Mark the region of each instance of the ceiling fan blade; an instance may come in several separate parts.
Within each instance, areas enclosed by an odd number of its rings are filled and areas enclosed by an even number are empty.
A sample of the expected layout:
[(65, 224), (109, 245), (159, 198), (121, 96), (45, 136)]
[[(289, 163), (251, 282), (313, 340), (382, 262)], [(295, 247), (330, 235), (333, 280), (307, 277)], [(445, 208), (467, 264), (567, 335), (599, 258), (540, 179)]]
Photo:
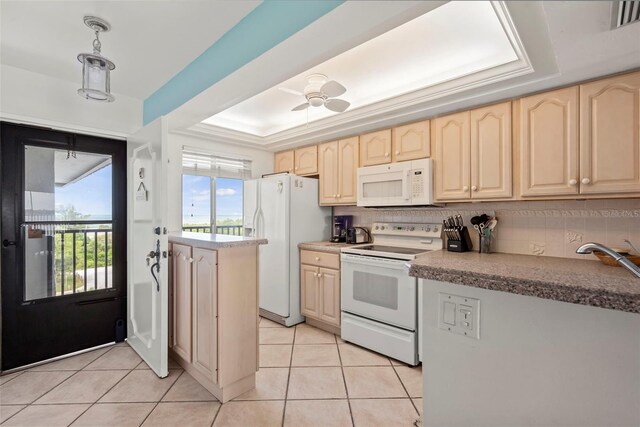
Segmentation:
[(321, 87), (321, 92), (325, 94), (329, 98), (340, 96), (346, 92), (346, 88), (338, 82), (334, 81), (329, 81)]
[(278, 89), (282, 91), (293, 95), (299, 96), (303, 96), (305, 95), (301, 92), (291, 89), (284, 87), (278, 87)]
[(335, 112), (339, 112), (340, 113), (345, 111), (350, 105), (350, 103), (344, 100), (340, 99), (330, 99), (325, 102), (325, 107), (330, 110)]
[(308, 108), (309, 106), (309, 102), (302, 104), (295, 107), (290, 111), (300, 111)]

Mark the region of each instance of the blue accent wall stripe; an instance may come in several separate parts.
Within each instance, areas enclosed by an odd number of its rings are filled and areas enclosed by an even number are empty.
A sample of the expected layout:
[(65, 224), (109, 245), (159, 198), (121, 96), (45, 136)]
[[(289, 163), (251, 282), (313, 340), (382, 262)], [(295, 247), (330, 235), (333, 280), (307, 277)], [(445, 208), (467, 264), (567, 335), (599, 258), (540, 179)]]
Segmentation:
[(343, 0), (316, 0), (310, 1), (284, 0), (264, 1), (259, 5), (197, 58), (145, 100), (143, 107), (143, 120), (145, 125), (175, 109), (214, 84), (277, 45), (343, 3)]

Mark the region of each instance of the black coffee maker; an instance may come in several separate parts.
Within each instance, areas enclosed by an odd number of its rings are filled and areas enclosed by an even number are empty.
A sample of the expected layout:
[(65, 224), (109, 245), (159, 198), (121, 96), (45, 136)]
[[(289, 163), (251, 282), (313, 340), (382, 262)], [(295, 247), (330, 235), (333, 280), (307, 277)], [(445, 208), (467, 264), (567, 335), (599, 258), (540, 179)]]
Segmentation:
[(353, 217), (350, 215), (339, 215), (334, 217), (333, 231), (331, 241), (334, 242), (346, 242), (347, 230), (352, 227), (352, 221)]

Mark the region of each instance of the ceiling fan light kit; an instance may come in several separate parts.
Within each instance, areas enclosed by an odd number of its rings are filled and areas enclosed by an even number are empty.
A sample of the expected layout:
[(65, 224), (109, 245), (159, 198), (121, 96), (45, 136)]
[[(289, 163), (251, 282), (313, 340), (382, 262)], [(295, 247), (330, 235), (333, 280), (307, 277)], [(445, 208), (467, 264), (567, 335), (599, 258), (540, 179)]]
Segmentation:
[(77, 57), (78, 61), (82, 63), (82, 87), (77, 91), (79, 95), (86, 99), (101, 101), (113, 102), (115, 98), (110, 92), (110, 72), (115, 68), (115, 64), (101, 54), (101, 43), (99, 39), (99, 33), (104, 32), (108, 32), (111, 28), (108, 22), (100, 18), (92, 16), (84, 16), (84, 24), (95, 32), (95, 38), (93, 42), (93, 53), (80, 53)]
[(284, 91), (296, 95), (302, 95), (308, 101), (295, 107), (290, 111), (301, 111), (307, 109), (309, 106), (314, 107), (326, 106), (324, 107), (335, 112), (344, 112), (350, 106), (350, 102), (340, 99), (333, 99), (343, 94), (346, 92), (346, 87), (335, 81), (329, 81), (326, 75), (320, 74), (312, 74), (307, 77), (308, 83), (304, 89), (304, 94), (287, 88), (279, 88)]

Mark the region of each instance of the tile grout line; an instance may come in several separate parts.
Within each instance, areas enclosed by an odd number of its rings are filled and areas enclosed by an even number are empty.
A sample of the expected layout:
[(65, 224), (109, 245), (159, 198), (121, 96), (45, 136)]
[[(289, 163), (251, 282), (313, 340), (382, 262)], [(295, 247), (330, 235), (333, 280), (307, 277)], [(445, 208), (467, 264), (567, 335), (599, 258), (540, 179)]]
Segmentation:
[[(174, 381), (167, 389), (152, 408), (139, 425), (141, 427), (144, 423), (157, 407), (162, 400), (171, 389), (176, 384), (180, 377), (184, 374), (185, 370), (182, 370), (182, 371)], [(136, 367), (139, 366), (138, 364)], [(167, 377), (168, 379), (168, 374)]]
[(337, 341), (337, 337), (334, 333), (334, 337), (336, 342), (336, 347), (337, 347), (340, 364), (340, 367), (345, 388), (346, 398), (349, 410), (352, 426), (355, 426), (355, 423), (352, 410), (348, 389), (344, 372), (344, 368), (341, 356), (340, 347), (340, 346)]
[(298, 327), (295, 324), (294, 328), (293, 341), (291, 347), (291, 352), (289, 364), (288, 369), (287, 384), (285, 392), (283, 409), (282, 422), (282, 427), (284, 427), (286, 414), (286, 409), (288, 397), (288, 393), (292, 368), (292, 363), (295, 346), (295, 341)]
[(418, 415), (419, 418), (420, 414), (417, 408), (404, 383), (402, 379), (398, 373), (395, 366), (393, 364), (390, 359), (389, 359), (391, 363), (393, 370), (409, 399), (411, 403)]

